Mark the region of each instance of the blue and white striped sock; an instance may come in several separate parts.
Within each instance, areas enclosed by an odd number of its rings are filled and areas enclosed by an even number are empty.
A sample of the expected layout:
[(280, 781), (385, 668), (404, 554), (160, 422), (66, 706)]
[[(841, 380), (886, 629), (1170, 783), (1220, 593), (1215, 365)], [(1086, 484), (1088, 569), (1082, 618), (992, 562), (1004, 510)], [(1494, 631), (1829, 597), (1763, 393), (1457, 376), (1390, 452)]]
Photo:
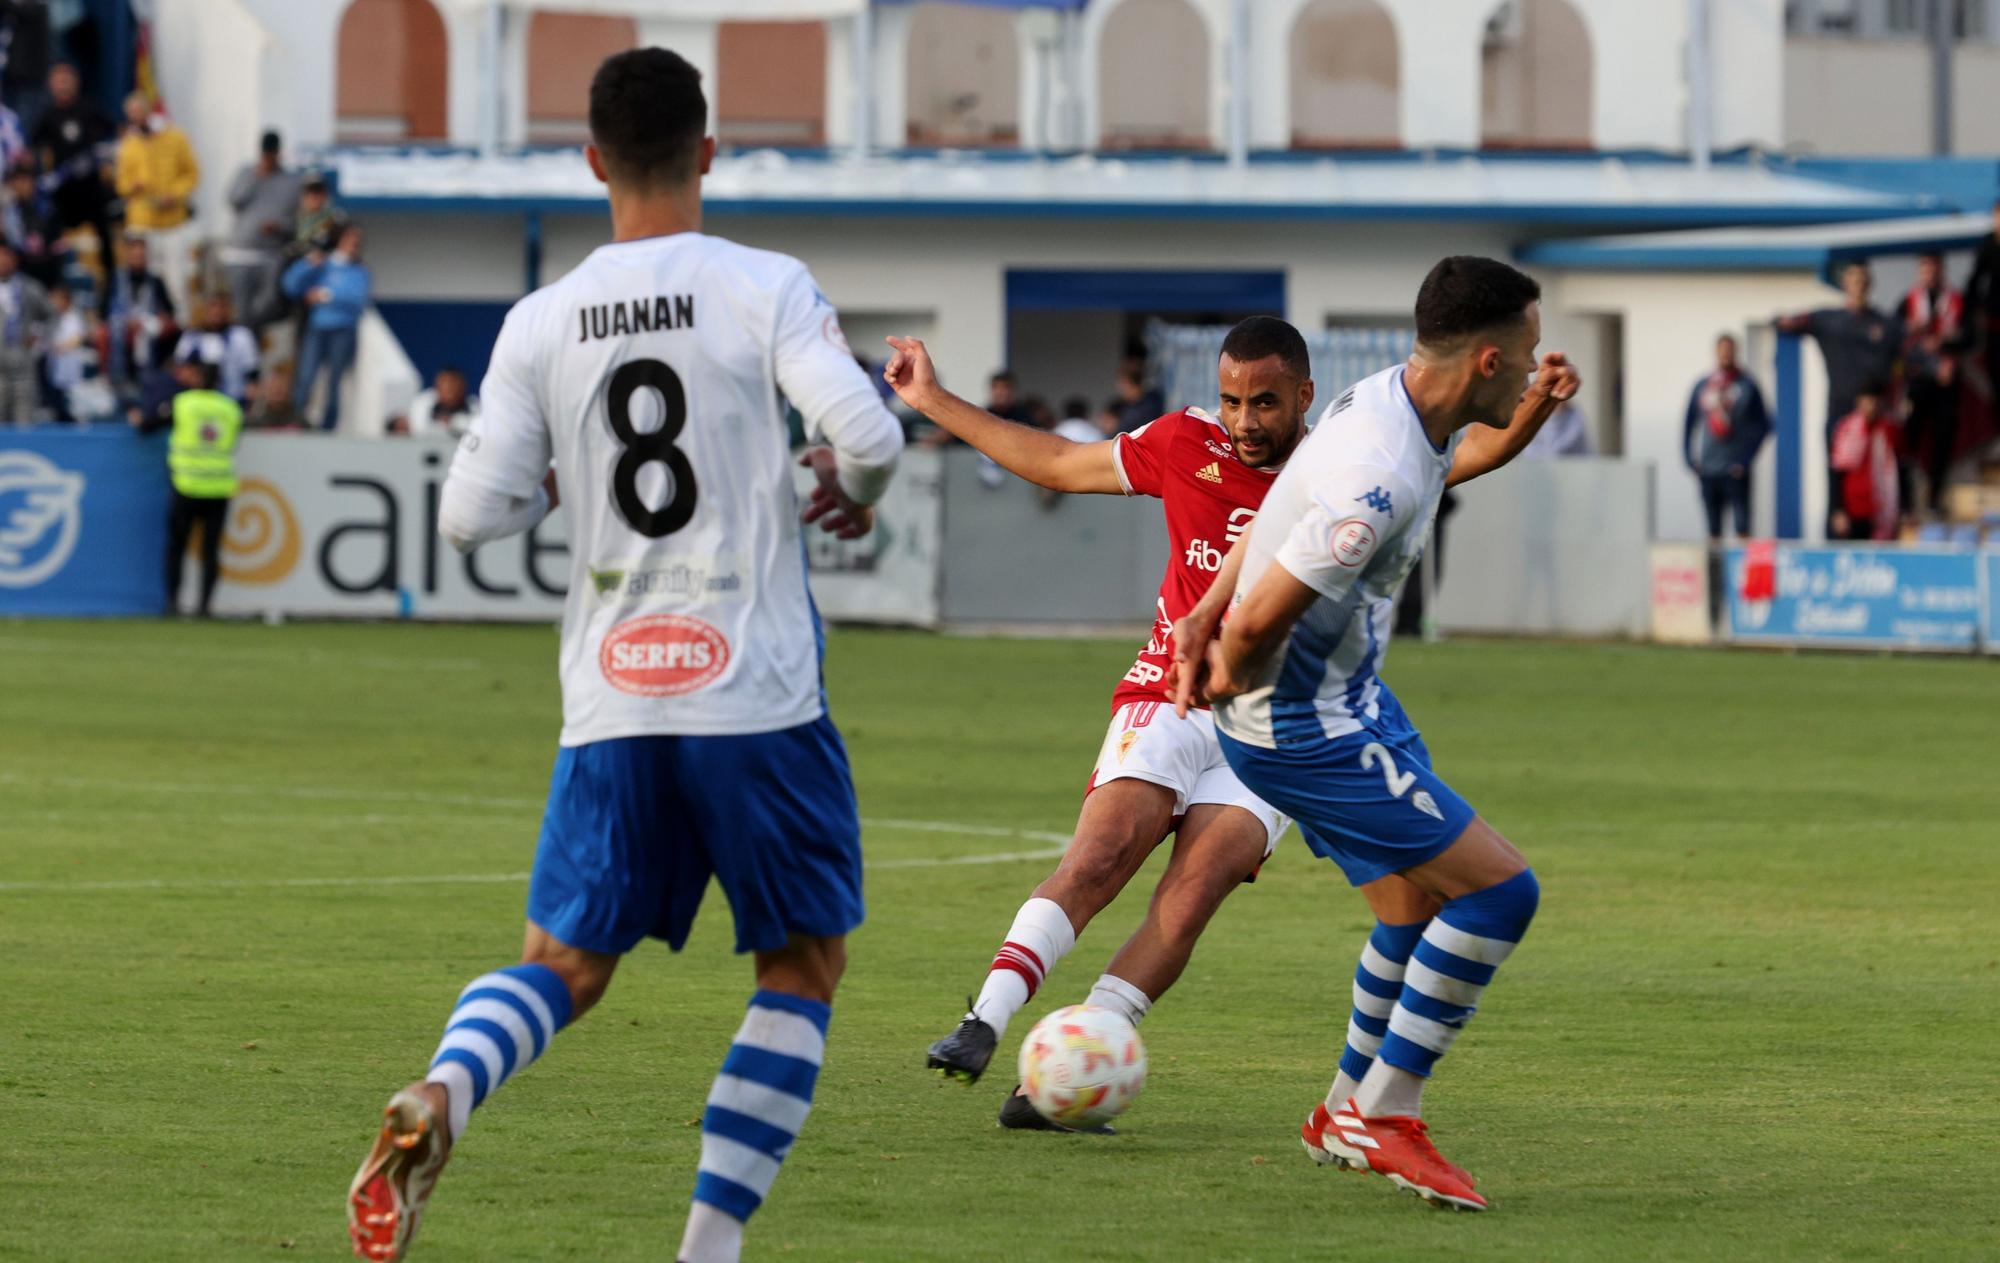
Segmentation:
[(807, 1117), (822, 1060), (831, 1008), (818, 1001), (760, 988), (751, 998), (748, 1011), (710, 1092), (704, 1116), (700, 1163), (689, 1221), (679, 1257), (692, 1263), (736, 1258), (743, 1223), (760, 1207)]
[(1447, 1052), (1471, 1016), (1498, 966), (1506, 960), (1529, 926), (1539, 902), (1539, 886), (1532, 870), (1525, 870), (1506, 881), (1447, 902), (1425, 929), (1405, 972), (1404, 984), (1387, 1024), (1389, 1028), (1377, 1055), (1382, 1063), (1427, 1078), (1437, 1058)]
[(454, 1143), (463, 1135), (471, 1110), (544, 1051), (556, 1032), (569, 1023), (573, 1001), (561, 976), (544, 964), (519, 964), (475, 978), (460, 994), (425, 1080), (443, 1085), (448, 1091), (450, 1136)]
[(1397, 925), (1378, 922), (1365, 945), (1354, 976), (1352, 991), (1352, 1010), (1337, 1077), (1327, 1099), (1329, 1108), (1341, 1110), (1370, 1067), (1389, 1029), (1389, 1019), (1403, 988), (1405, 969), (1429, 921)]

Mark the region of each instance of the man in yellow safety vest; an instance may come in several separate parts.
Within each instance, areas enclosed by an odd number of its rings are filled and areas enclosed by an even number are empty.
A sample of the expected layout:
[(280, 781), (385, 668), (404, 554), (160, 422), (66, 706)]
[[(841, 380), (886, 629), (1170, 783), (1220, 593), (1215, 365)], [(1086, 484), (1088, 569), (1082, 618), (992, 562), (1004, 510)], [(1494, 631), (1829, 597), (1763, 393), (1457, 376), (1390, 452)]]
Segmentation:
[(173, 487), (167, 559), (167, 607), (177, 613), (184, 561), (195, 522), (202, 524), (202, 569), (198, 615), (207, 618), (219, 575), (220, 549), (230, 499), (238, 487), (233, 456), (244, 421), (238, 402), (217, 390), (218, 370), (214, 364), (200, 363), (188, 367), (199, 373), (199, 385), (179, 392), (173, 399), (168, 461)]

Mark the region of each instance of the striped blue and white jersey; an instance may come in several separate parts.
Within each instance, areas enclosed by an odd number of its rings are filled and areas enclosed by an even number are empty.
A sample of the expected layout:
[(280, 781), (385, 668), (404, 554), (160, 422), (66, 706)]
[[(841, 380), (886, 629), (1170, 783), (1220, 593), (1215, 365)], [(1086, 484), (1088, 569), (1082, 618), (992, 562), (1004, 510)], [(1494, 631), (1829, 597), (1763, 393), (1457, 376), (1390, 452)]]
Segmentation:
[(1395, 597), (1429, 539), (1459, 434), (1439, 450), (1427, 438), (1398, 366), (1364, 379), (1333, 401), (1273, 484), (1253, 525), (1234, 598), (1238, 604), (1274, 563), (1320, 594), (1248, 691), (1215, 708), (1217, 727), (1239, 742), (1271, 749), (1334, 738), (1358, 731), (1381, 715), (1383, 693), (1379, 674), (1393, 624)]

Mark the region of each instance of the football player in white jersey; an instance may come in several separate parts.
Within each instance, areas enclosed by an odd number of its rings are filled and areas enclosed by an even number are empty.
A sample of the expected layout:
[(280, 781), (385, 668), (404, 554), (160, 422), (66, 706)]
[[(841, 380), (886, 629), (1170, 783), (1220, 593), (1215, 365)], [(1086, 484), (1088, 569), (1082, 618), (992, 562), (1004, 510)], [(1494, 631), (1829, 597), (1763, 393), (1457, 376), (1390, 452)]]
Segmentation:
[(1434, 772), (1428, 748), (1378, 675), (1393, 620), (1394, 596), (1426, 546), (1443, 488), (1494, 466), (1465, 456), (1467, 426), (1483, 426), (1477, 448), (1488, 451), (1526, 402), (1540, 413), (1575, 394), (1579, 378), (1558, 353), (1535, 359), (1540, 330), (1539, 288), (1531, 279), (1497, 260), (1455, 256), (1439, 262), (1423, 283), (1415, 306), (1417, 346), (1409, 362), (1364, 380), (1336, 399), (1275, 481), (1245, 542), (1231, 610), (1219, 640), (1211, 640), (1213, 603), (1188, 616), (1181, 644), (1208, 646), (1191, 679), (1212, 702), (1223, 753), (1246, 785), (1295, 820), (1312, 851), (1337, 863), (1355, 887), (1395, 874), (1442, 905), (1429, 921), (1377, 924), (1356, 971), (1346, 1044), (1333, 1088), (1301, 1129), (1305, 1146), (1317, 1161), (1380, 1174), (1437, 1205), (1470, 1211), (1487, 1208), (1469, 1173), (1445, 1160), (1428, 1138), (1421, 1116), (1422, 1087), (1534, 916), (1540, 889), (1527, 861)]
[(605, 60), (590, 86), (591, 169), (608, 187), (614, 237), (561, 280), (521, 300), (506, 317), (481, 391), (482, 413), (460, 444), (442, 494), (439, 531), (462, 551), (539, 522), (562, 492), (572, 561), (560, 652), (564, 722), (530, 887), (522, 962), (475, 978), (460, 996), (426, 1076), (391, 1098), (378, 1138), (349, 1190), (350, 1233), (362, 1258), (401, 1259), (451, 1146), (460, 1140), (470, 1112), (601, 997), (621, 956), (649, 935), (681, 948), (712, 875), (730, 902), (739, 952), (754, 953), (755, 992), (707, 1100), (698, 1177), (678, 1258), (691, 1263), (738, 1259), (745, 1222), (767, 1194), (809, 1111), (847, 934), (863, 919), (859, 825), (846, 754), (821, 694), (819, 622), (809, 594), (783, 405), (788, 399), (829, 446), (808, 454), (818, 484), (804, 517), (845, 538), (865, 533), (902, 449), (902, 430), (848, 350), (835, 314), (800, 261), (701, 234), (700, 184), (714, 153), (698, 71), (668, 50), (639, 48)]

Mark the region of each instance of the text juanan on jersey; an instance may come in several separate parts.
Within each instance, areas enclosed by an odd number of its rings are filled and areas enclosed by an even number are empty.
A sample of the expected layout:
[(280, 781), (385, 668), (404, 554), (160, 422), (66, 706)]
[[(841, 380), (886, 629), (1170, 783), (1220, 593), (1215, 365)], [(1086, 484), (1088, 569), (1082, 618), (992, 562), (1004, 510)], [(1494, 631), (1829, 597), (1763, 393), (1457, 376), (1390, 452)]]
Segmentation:
[(595, 305), (579, 309), (579, 342), (644, 332), (691, 328), (694, 322), (694, 299), (692, 295), (660, 295), (649, 298), (637, 298), (617, 303)]

